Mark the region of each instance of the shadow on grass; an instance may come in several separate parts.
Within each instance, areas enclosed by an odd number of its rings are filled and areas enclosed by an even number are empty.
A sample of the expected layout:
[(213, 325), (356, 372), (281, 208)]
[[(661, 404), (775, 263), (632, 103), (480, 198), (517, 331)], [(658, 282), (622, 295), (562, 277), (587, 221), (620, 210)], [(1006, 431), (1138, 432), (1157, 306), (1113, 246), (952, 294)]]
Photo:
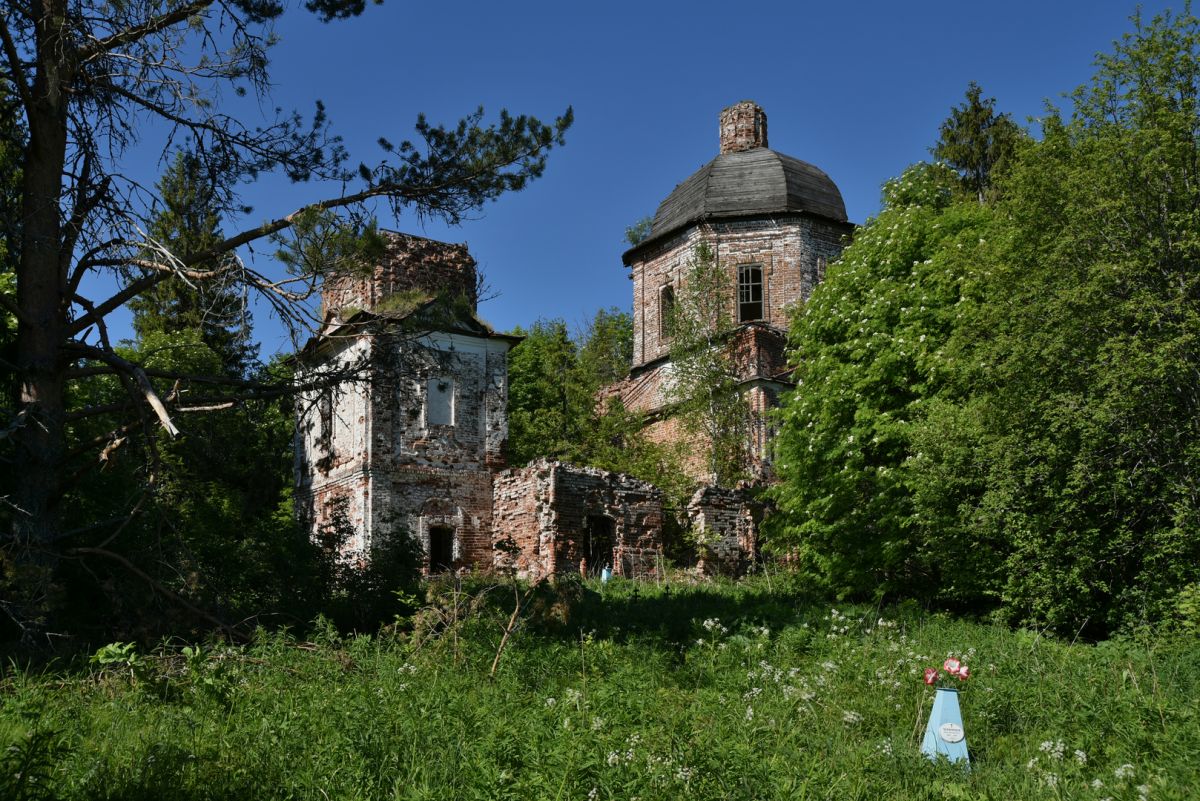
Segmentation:
[(661, 643), (665, 647), (673, 648), (696, 639), (706, 620), (715, 619), (734, 633), (746, 627), (766, 627), (773, 630), (805, 621), (817, 621), (828, 612), (824, 603), (788, 575), (769, 580), (759, 577), (738, 582), (715, 580), (706, 582), (658, 584), (614, 579), (607, 584), (596, 582), (563, 581), (545, 591), (560, 604), (570, 604), (567, 614), (535, 616), (531, 621), (531, 630), (544, 636), (578, 638), (581, 632), (593, 633), (596, 637), (621, 642), (636, 640)]

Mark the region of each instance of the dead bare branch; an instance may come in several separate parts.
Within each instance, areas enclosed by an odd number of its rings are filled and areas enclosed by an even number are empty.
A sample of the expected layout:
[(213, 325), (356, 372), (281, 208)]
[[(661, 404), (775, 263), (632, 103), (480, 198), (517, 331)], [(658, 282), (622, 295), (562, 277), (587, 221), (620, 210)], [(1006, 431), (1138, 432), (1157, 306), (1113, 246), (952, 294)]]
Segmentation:
[(147, 402), (155, 413), (163, 427), (172, 438), (179, 436), (180, 432), (171, 419), (168, 411), (143, 369), (139, 366), (119, 356), (110, 350), (99, 348), (76, 342), (66, 344), (67, 348), (104, 362), (115, 368), (118, 373), (130, 377), (138, 386)]
[(10, 79), (16, 88), (23, 105), (28, 113), (33, 104), (32, 92), (26, 78), (23, 66), (18, 53), (7, 22), (4, 17), (0, 15), (0, 42), (3, 46), (3, 51), (10, 68)]
[(515, 603), (513, 611), (507, 623), (503, 628), (503, 634), (496, 651), (494, 659), (489, 672), (489, 678), (494, 680), (497, 669), (504, 651), (511, 637), (518, 627), (520, 616), (526, 602), (537, 585), (532, 585), (522, 594), (517, 583), (513, 580), (513, 587)]
[(99, 55), (138, 41), (149, 35), (162, 31), (199, 13), (212, 4), (213, 0), (198, 0), (192, 3), (158, 16), (120, 32), (94, 41), (90, 44), (81, 48), (77, 54), (77, 63), (84, 64)]

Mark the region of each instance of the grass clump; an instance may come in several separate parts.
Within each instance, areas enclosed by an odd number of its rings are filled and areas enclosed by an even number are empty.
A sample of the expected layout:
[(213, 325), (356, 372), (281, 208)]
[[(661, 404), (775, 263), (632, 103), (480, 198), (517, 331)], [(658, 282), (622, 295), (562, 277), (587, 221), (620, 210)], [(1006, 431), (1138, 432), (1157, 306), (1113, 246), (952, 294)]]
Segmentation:
[[(251, 646), (163, 647), (149, 654), (111, 645), (94, 664), (38, 673), (9, 669), (0, 691), (0, 797), (6, 798), (174, 798), (617, 799), (1046, 799), (1185, 799), (1200, 782), (1200, 732), (1193, 703), (1200, 689), (1200, 648), (1194, 638), (1128, 639), (1088, 645), (900, 608), (818, 606), (776, 580), (769, 589), (765, 581), (658, 586), (620, 582), (571, 588), (568, 607), (530, 601), (526, 625), (510, 639), (493, 680), (487, 677), (515, 596), (479, 587), (447, 586), (437, 592), (440, 623), (420, 635), (342, 636), (326, 625), (305, 642), (264, 631)], [(919, 673), (950, 654), (966, 658), (974, 672), (961, 697), (973, 762), (971, 771), (927, 761), (917, 750), (932, 698)]]

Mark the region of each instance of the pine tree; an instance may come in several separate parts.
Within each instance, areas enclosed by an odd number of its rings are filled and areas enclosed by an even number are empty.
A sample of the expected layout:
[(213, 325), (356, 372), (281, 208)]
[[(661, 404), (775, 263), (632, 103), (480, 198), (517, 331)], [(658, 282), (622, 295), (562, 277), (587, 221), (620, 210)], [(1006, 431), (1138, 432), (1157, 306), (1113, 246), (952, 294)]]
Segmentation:
[(1007, 114), (997, 114), (994, 108), (995, 98), (981, 99), (981, 87), (973, 81), (968, 84), (965, 103), (952, 109), (951, 114), (941, 125), (939, 140), (931, 150), (934, 157), (946, 163), (959, 172), (964, 190), (984, 202), (997, 172), (1003, 170), (1009, 162), (1023, 133)]
[[(493, 122), (485, 122), (482, 107), (446, 127), (418, 115), (412, 139), (378, 135), (378, 155), (352, 158), (318, 100), (310, 116), (270, 108), (272, 25), (285, 14), (290, 18), (302, 9), (263, 0), (109, 3), (99, 5), (58, 0), (8, 0), (1, 19), (0, 71), (20, 100), (18, 115), (28, 135), (22, 154), (21, 229), (15, 301), (0, 293), (0, 304), (18, 320), (11, 370), (19, 383), (4, 413), (27, 421), (0, 443), (13, 456), (12, 504), (22, 510), (2, 538), (21, 546), (24, 560), (55, 565), (69, 544), (63, 524), (64, 496), (113, 441), (72, 448), (68, 443), (75, 420), (135, 411), (139, 440), (149, 443), (161, 428), (176, 437), (187, 414), (297, 389), (291, 381), (251, 385), (227, 375), (146, 371), (105, 335), (106, 319), (161, 284), (183, 279), (219, 286), (199, 303), (228, 332), (230, 311), (212, 299), (231, 288), (265, 299), (298, 337), (310, 319), (305, 302), (316, 290), (320, 275), (282, 275), (281, 268), (247, 264), (254, 248), (317, 213), (334, 213), (344, 229), (358, 230), (381, 202), (396, 216), (408, 213), (456, 224), (507, 192), (520, 190), (544, 173), (549, 149), (563, 144), (573, 118), (570, 108), (550, 123), (502, 110)], [(204, 168), (197, 171), (227, 214), (242, 208), (244, 186), (271, 172), (320, 187), (303, 193), (310, 201), (297, 207), (290, 197), (212, 247), (180, 258), (147, 241), (150, 193), (127, 190), (136, 183), (137, 161), (169, 155), (184, 138)], [(126, 389), (123, 400), (87, 410), (66, 410), (78, 386), (112, 376)], [(362, 0), (312, 0), (299, 5), (325, 22), (357, 17), (368, 7)], [(220, 102), (229, 93), (254, 95), (261, 105)], [(225, 348), (230, 366), (242, 361), (238, 348)], [(190, 397), (208, 400), (200, 407), (179, 408)], [(217, 269), (197, 269), (217, 259)], [(222, 337), (209, 331), (220, 350)]]
[[(130, 302), (134, 330), (143, 346), (156, 339), (155, 334), (165, 335), (168, 341), (186, 332), (195, 332), (199, 340), (219, 358), (222, 372), (231, 376), (242, 376), (257, 356), (257, 346), (250, 341), (250, 315), (234, 286), (218, 283), (192, 283), (181, 277), (174, 277), (155, 286)], [(215, 200), (219, 187), (214, 176), (206, 174), (203, 162), (191, 153), (181, 151), (157, 185), (163, 203), (150, 224), (149, 240), (158, 247), (160, 258), (165, 251), (183, 262), (222, 243), (221, 217)], [(202, 261), (193, 268), (201, 271), (217, 269), (225, 256)]]

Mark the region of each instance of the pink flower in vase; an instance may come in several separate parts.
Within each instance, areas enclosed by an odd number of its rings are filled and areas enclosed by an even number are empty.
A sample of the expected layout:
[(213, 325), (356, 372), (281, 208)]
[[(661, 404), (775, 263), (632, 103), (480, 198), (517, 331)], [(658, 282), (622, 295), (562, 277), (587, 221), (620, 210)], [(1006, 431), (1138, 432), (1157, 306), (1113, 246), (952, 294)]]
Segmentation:
[(945, 660), (943, 667), (950, 675), (957, 675), (961, 665), (961, 661), (952, 657)]
[(970, 672), (968, 666), (964, 664), (962, 664), (956, 674), (960, 681), (964, 681), (969, 678)]
[(936, 668), (929, 667), (924, 670), (924, 683), (931, 686), (935, 684), (940, 677), (940, 675)]

